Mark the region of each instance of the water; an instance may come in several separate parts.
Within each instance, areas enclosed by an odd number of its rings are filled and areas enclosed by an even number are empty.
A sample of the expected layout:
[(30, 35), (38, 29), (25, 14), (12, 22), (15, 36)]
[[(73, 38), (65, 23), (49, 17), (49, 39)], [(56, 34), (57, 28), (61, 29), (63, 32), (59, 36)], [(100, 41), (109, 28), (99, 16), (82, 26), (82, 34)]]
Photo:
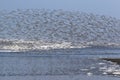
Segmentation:
[[(98, 47), (100, 48), (96, 48), (92, 47), (94, 48), (87, 48), (77, 49), (79, 48), (73, 49), (62, 49), (48, 50), (44, 50), (38, 51), (38, 50), (22, 52), (0, 52), (0, 76), (28, 76), (45, 75), (76, 75), (81, 74), (88, 75), (88, 73), (92, 74), (93, 75), (113, 75), (112, 73), (117, 70), (120, 70), (120, 68), (118, 65), (108, 61), (103, 60), (100, 58), (120, 58), (120, 49), (118, 48), (104, 48)], [(112, 69), (113, 72), (106, 72), (110, 69), (108, 68)]]
[(12, 52), (4, 51), (0, 52), (0, 57), (46, 57), (53, 56), (51, 57), (62, 56), (66, 56), (81, 57), (86, 57), (90, 58), (88, 57), (101, 58), (110, 58), (108, 57), (112, 58), (110, 57), (115, 58), (120, 58), (120, 48), (114, 48), (100, 47), (89, 47), (87, 48), (80, 48), (82, 49), (78, 48), (66, 49), (59, 49), (45, 50), (36, 50), (30, 51), (16, 52)]

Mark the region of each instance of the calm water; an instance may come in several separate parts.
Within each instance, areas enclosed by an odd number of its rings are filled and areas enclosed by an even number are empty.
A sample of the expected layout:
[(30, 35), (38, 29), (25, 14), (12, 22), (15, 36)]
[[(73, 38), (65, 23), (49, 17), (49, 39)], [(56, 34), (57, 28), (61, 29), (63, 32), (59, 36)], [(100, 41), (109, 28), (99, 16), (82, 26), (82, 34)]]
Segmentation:
[[(47, 50), (35, 51), (17, 52), (0, 52), (0, 76), (26, 76), (47, 75), (71, 75), (82, 74), (87, 75), (88, 73), (88, 72), (94, 75), (108, 75), (106, 74), (102, 74), (105, 73), (105, 70), (110, 67), (110, 68), (114, 67), (112, 63), (110, 62), (105, 61), (100, 59), (101, 58), (106, 58), (110, 57), (115, 58), (120, 58), (120, 49), (118, 48), (104, 48), (98, 47), (100, 48), (94, 48), (74, 49), (65, 49)], [(101, 68), (104, 68), (102, 67), (106, 67), (106, 69), (101, 71)], [(119, 67), (116, 67), (116, 69), (119, 69)]]
[(66, 56), (81, 57), (93, 57), (100, 58), (104, 57), (102, 58), (106, 57), (105, 58), (107, 57), (120, 58), (120, 48), (114, 48), (100, 47), (88, 47), (90, 48), (86, 48), (78, 49), (80, 48), (68, 49), (60, 49), (46, 50), (39, 50), (41, 51), (36, 50), (32, 51), (20, 52), (0, 52), (0, 57), (49, 57), (53, 56), (51, 57), (62, 56)]

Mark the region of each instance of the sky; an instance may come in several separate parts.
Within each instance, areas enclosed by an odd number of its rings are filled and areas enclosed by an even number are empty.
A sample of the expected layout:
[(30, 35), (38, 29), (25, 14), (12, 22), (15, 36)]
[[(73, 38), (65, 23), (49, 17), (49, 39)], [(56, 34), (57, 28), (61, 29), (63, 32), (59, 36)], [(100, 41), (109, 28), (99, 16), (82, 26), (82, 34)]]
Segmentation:
[(74, 11), (79, 11), (84, 12), (97, 14), (101, 15), (105, 15), (115, 17), (119, 19), (120, 19), (120, 0), (0, 0), (0, 10), (8, 10), (23, 9), (59, 9)]

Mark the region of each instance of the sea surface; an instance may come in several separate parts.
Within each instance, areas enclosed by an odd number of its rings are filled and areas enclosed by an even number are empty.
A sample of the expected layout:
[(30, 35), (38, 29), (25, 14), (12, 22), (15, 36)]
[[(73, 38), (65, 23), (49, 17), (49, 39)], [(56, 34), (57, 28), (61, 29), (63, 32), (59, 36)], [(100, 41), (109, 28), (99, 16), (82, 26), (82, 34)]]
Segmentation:
[(101, 59), (104, 58), (120, 58), (120, 48), (116, 48), (98, 47), (87, 47), (89, 48), (84, 48), (78, 49), (80, 48), (68, 49), (61, 49), (43, 50), (35, 50), (19, 52), (13, 52), (1, 51), (0, 54), (0, 76), (32, 76), (51, 75), (85, 75), (90, 76), (95, 75), (106, 76), (110, 75), (111, 76), (115, 76), (119, 77), (120, 74), (114, 74), (115, 72), (120, 70), (120, 66), (112, 62), (104, 60)]

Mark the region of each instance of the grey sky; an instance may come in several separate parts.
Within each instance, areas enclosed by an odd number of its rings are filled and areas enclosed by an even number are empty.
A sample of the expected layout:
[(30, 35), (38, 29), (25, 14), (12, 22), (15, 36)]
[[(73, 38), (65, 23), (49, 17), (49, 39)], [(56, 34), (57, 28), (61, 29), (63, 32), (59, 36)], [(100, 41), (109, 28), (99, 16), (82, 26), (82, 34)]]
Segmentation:
[(119, 11), (120, 5), (120, 0), (0, 0), (0, 10), (7, 9), (7, 10), (16, 9), (27, 9), (31, 8), (30, 9), (38, 8), (42, 9), (40, 8), (51, 9), (56, 9), (71, 10), (76, 10), (74, 11), (78, 10), (84, 12), (88, 12), (98, 14), (102, 14), (115, 17), (120, 19), (120, 9)]

